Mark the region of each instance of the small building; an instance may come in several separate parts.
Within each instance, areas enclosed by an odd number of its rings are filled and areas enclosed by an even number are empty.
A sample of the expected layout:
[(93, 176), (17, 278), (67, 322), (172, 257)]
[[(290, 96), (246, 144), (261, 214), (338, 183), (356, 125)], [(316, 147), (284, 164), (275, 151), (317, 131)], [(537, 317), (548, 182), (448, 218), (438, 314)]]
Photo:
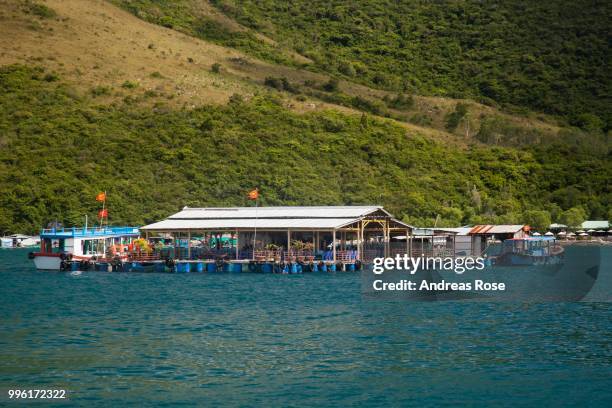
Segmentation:
[(610, 225), (609, 221), (605, 220), (591, 220), (587, 221), (584, 221), (581, 225), (581, 229), (586, 231), (590, 230), (601, 231), (607, 231), (610, 227)]
[(475, 225), (467, 234), (472, 237), (472, 248), (473, 254), (481, 254), (487, 247), (489, 242), (496, 241), (503, 241), (507, 239), (518, 239), (527, 237), (531, 228), (527, 225)]
[[(230, 260), (286, 260), (300, 257), (333, 261), (366, 261), (378, 256), (386, 256), (392, 253), (391, 242), (394, 237), (411, 235), (412, 227), (396, 219), (381, 206), (280, 206), (274, 207), (185, 208), (161, 221), (140, 228), (148, 239), (149, 234), (170, 234), (174, 239), (174, 257), (181, 259), (208, 259), (222, 256)], [(206, 243), (211, 241), (211, 237), (229, 236), (234, 244), (212, 248)], [(196, 249), (192, 243), (194, 238), (202, 240), (203, 246)], [(408, 251), (409, 242), (398, 243), (404, 248), (404, 254)]]
[(478, 225), (470, 227), (468, 226), (452, 228), (432, 228), (426, 229), (434, 235), (446, 235), (448, 239), (447, 247), (452, 247), (452, 253), (456, 256), (481, 256), (491, 242), (500, 241), (513, 238), (522, 238), (528, 235), (529, 226), (525, 225)]

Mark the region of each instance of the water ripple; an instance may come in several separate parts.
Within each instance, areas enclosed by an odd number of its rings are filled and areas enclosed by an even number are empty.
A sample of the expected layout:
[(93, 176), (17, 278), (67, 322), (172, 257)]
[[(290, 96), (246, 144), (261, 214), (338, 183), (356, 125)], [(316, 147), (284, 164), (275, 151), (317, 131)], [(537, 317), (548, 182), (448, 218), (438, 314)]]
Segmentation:
[(67, 388), (73, 401), (88, 403), (184, 406), (211, 405), (359, 405), (487, 405), (503, 399), (504, 403), (526, 405), (533, 402), (571, 406), (588, 400), (590, 405), (606, 405), (612, 398), (610, 383), (612, 362), (612, 307), (608, 304), (570, 303), (563, 304), (417, 303), (363, 301), (357, 274), (287, 276), (271, 275), (214, 275), (114, 274), (91, 272), (78, 276), (62, 273), (34, 272), (23, 251), (0, 251), (0, 389), (12, 386)]

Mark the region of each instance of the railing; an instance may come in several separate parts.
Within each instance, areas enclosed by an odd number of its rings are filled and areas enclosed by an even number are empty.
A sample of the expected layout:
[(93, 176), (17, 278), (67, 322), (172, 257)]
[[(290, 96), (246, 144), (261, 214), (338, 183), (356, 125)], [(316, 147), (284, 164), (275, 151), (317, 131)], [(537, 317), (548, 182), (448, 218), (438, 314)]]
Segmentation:
[(314, 261), (315, 257), (314, 252), (310, 250), (291, 250), (283, 252), (283, 260), (287, 262), (310, 262)]
[(253, 258), (258, 261), (266, 261), (277, 262), (282, 260), (283, 253), (282, 250), (255, 250)]
[(40, 234), (41, 238), (50, 237), (64, 238), (87, 237), (91, 237), (111, 235), (139, 235), (139, 227), (120, 226), (122, 227), (108, 226), (110, 227), (88, 228), (78, 228), (74, 227), (70, 228), (61, 228), (43, 229)]
[(128, 260), (131, 261), (149, 262), (150, 261), (160, 260), (161, 259), (159, 254), (151, 253), (153, 254), (149, 254), (131, 253), (133, 254), (128, 254)]

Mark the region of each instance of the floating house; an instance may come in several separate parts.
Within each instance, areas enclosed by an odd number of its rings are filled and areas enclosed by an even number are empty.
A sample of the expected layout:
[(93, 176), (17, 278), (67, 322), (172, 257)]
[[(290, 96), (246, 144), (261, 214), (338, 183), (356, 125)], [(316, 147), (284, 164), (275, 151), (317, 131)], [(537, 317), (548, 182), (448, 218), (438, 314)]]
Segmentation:
[[(322, 260), (334, 263), (343, 262), (367, 261), (378, 256), (388, 256), (400, 249), (404, 254), (409, 251), (410, 241), (392, 243), (394, 236), (410, 236), (412, 227), (396, 219), (381, 206), (280, 206), (272, 207), (185, 208), (164, 220), (142, 227), (141, 232), (147, 237), (161, 234), (174, 237), (174, 259), (213, 259), (222, 256), (231, 261), (246, 261), (285, 262)], [(193, 247), (194, 238), (208, 243), (211, 237), (229, 236), (231, 245), (214, 247)], [(222, 243), (222, 238), (216, 241)]]
[(30, 247), (34, 246), (39, 245), (40, 241), (39, 237), (35, 237), (21, 234), (12, 234), (14, 235), (5, 236), (0, 238), (0, 247), (5, 248), (13, 248)]
[(451, 254), (455, 256), (479, 256), (483, 254), (491, 242), (502, 241), (509, 239), (520, 239), (528, 236), (530, 228), (528, 225), (476, 225), (476, 226), (449, 228), (429, 228), (423, 229), (426, 235), (438, 236), (438, 241), (440, 236), (447, 236), (447, 241), (444, 247), (452, 249)]

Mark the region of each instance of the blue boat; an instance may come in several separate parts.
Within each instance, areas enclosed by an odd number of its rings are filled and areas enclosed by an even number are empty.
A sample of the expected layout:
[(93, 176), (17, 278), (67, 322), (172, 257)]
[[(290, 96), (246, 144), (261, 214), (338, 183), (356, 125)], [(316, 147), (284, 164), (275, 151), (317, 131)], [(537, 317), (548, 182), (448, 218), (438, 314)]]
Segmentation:
[(78, 261), (86, 265), (96, 259), (105, 258), (109, 253), (114, 258), (126, 257), (130, 244), (139, 237), (139, 227), (116, 227), (107, 226), (96, 228), (55, 228), (42, 230), (40, 234), (41, 244), (40, 252), (31, 252), (29, 256), (34, 262), (38, 270), (64, 270), (69, 268), (71, 262)]

